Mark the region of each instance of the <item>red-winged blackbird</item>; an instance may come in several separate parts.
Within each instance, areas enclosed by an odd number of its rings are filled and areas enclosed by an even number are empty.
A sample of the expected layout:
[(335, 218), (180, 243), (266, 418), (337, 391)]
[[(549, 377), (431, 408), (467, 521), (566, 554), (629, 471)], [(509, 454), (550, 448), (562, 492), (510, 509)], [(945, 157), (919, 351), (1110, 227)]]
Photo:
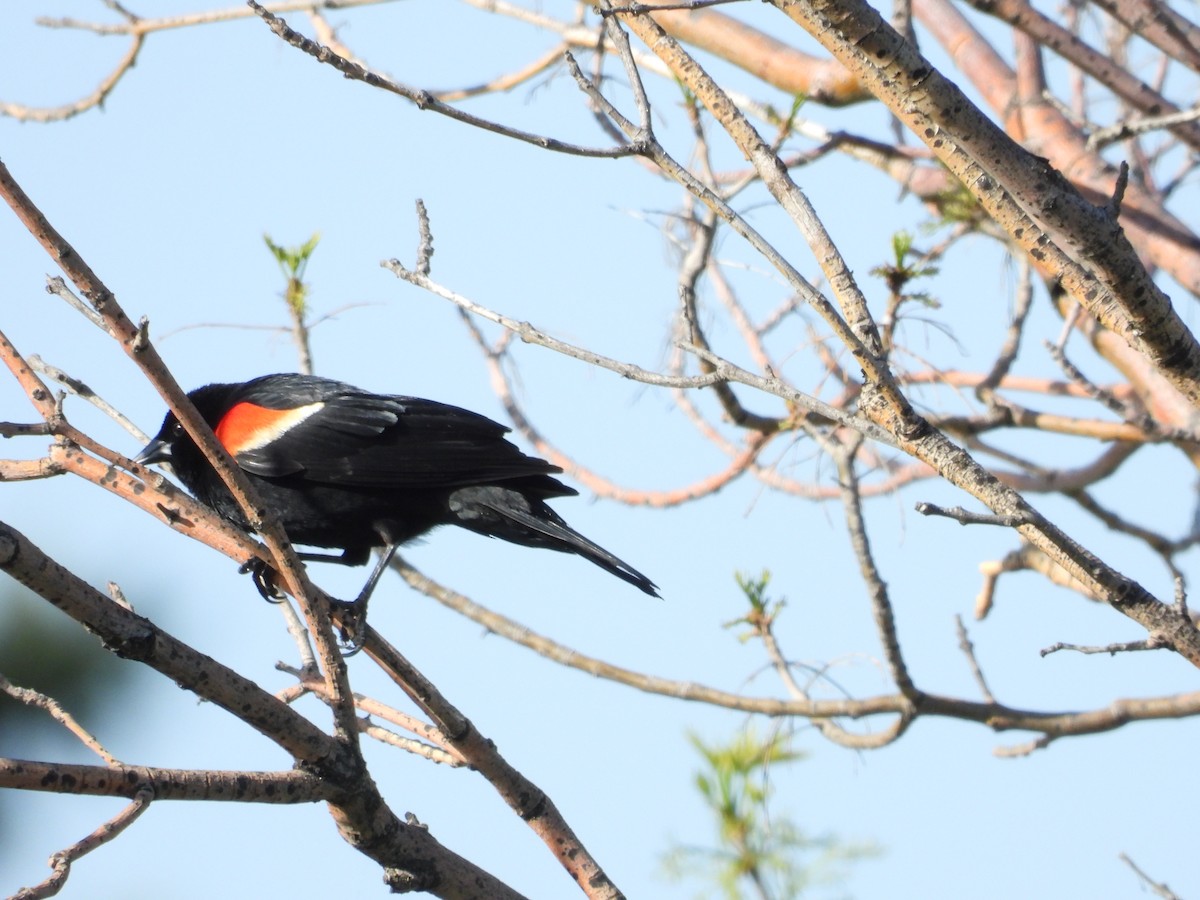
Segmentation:
[[(551, 476), (561, 468), (523, 453), (505, 438), (508, 428), (465, 409), (413, 397), (373, 394), (334, 380), (297, 374), (268, 375), (240, 384), (212, 384), (190, 392), (189, 397), (296, 544), (342, 550), (341, 556), (302, 554), (303, 558), (357, 565), (366, 564), (373, 548), (383, 548), (384, 554), (352, 608), (359, 614), (396, 547), (441, 525), (451, 524), (514, 543), (578, 554), (650, 595), (658, 596), (656, 586), (645, 576), (569, 527), (544, 500), (579, 493)], [(179, 479), (201, 501), (244, 529), (249, 526), (232, 496), (173, 414), (169, 412), (157, 436), (134, 460), (140, 463), (170, 462)]]

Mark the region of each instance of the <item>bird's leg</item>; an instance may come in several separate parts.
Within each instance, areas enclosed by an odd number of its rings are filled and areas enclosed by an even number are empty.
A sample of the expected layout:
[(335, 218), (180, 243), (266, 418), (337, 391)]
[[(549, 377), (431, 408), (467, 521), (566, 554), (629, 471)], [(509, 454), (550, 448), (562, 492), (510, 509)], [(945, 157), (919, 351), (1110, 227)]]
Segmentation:
[(379, 579), (387, 568), (397, 549), (397, 543), (389, 542), (384, 548), (374, 568), (356, 599), (352, 601), (336, 601), (337, 606), (342, 612), (341, 636), (343, 643), (343, 656), (351, 656), (361, 650), (365, 640), (365, 632), (367, 605)]
[(308, 562), (322, 562), (342, 565), (350, 567), (361, 565), (366, 562), (369, 556), (369, 551), (355, 552), (346, 549), (342, 554), (329, 554), (306, 552), (298, 552), (298, 557), (302, 560)]

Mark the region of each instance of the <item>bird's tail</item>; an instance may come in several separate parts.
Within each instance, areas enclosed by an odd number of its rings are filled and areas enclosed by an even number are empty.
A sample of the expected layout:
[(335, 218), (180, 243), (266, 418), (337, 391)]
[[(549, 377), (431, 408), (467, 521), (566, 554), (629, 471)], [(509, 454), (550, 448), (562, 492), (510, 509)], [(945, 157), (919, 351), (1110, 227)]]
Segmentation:
[(451, 495), (449, 506), (461, 526), (478, 533), (523, 545), (557, 550), (576, 554), (654, 597), (659, 597), (657, 586), (639, 571), (573, 529), (543, 501), (511, 489), (495, 486), (462, 488)]

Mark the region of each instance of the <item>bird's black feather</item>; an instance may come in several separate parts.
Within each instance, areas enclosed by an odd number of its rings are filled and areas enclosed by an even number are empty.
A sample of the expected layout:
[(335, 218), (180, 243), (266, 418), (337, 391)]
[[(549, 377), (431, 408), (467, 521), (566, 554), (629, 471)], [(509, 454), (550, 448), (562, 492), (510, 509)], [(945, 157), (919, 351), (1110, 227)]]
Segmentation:
[[(211, 384), (188, 394), (202, 415), (222, 439), (295, 543), (343, 550), (347, 562), (365, 562), (372, 548), (399, 545), (446, 523), (515, 543), (578, 554), (645, 592), (657, 596), (656, 586), (645, 576), (575, 531), (543, 501), (578, 493), (554, 477), (562, 469), (523, 452), (504, 437), (509, 429), (479, 414), (453, 406), (414, 397), (374, 394), (340, 382), (308, 375), (269, 375), (241, 384)], [(181, 481), (201, 500), (243, 527), (249, 527), (236, 503), (174, 416), (168, 414), (158, 435), (138, 459), (143, 462), (170, 460)]]

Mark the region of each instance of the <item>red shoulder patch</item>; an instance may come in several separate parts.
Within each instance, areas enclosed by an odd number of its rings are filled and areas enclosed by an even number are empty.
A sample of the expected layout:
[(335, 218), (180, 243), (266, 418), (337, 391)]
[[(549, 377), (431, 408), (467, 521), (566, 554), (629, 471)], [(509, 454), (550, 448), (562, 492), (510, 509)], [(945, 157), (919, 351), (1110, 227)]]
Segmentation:
[(263, 447), (323, 408), (323, 402), (290, 409), (273, 409), (246, 402), (241, 402), (233, 406), (221, 419), (214, 428), (215, 435), (230, 454), (234, 455)]

